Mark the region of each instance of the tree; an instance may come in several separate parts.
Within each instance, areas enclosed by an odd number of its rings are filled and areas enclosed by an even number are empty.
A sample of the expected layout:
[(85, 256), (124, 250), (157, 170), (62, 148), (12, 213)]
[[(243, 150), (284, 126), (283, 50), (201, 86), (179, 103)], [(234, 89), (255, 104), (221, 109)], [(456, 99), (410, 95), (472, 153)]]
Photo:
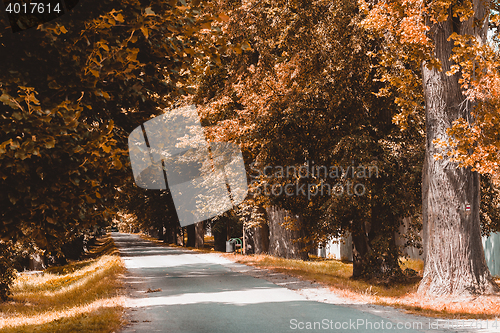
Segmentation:
[[(7, 190), (2, 192), (4, 230), (9, 230), (3, 237), (21, 236), (19, 221), (31, 223), (48, 219), (63, 228), (73, 221), (78, 225), (85, 215), (82, 210), (91, 215), (99, 205), (98, 213), (103, 213), (116, 193), (116, 189), (131, 173), (122, 166), (127, 165), (126, 140), (130, 131), (152, 116), (159, 114), (179, 96), (188, 91), (188, 73), (196, 71), (194, 61), (198, 58), (198, 66), (203, 65), (203, 60), (218, 58), (212, 45), (200, 44), (198, 34), (203, 29), (209, 29), (212, 16), (202, 13), (204, 4), (195, 1), (184, 7), (174, 2), (153, 1), (141, 3), (136, 1), (120, 2), (120, 11), (114, 8), (117, 4), (112, 1), (94, 1), (78, 7), (65, 17), (66, 21), (53, 21), (19, 35), (5, 33), (2, 37), (2, 55), (5, 65), (1, 67), (3, 114), (0, 136), (0, 157), (3, 163), (1, 177)], [(64, 210), (76, 210), (76, 206), (83, 208), (73, 216)], [(41, 211), (42, 216), (34, 218), (33, 210)], [(39, 232), (40, 242), (45, 236), (45, 232)], [(28, 209), (20, 207), (26, 202)], [(56, 211), (62, 218), (53, 216)], [(51, 195), (42, 192), (51, 190)]]
[(15, 272), (13, 267), (14, 265), (12, 262), (12, 248), (8, 244), (0, 242), (0, 301), (6, 300), (8, 295), (10, 286), (13, 281), (15, 277)]
[[(358, 6), (350, 1), (261, 1), (242, 4), (232, 2), (227, 4), (231, 19), (223, 28), (228, 44), (235, 45), (222, 58), (222, 66), (207, 73), (200, 81), (195, 102), (203, 105), (203, 121), (211, 141), (237, 141), (243, 148), (247, 163), (254, 171), (252, 179), (254, 194), (249, 200), (254, 202), (286, 209), (293, 215), (301, 215), (303, 223), (291, 227), (303, 228), (303, 243), (313, 246), (328, 238), (349, 231), (356, 234), (355, 276), (399, 275), (398, 257), (400, 253), (394, 241), (402, 217), (417, 213), (420, 206), (418, 185), (420, 180), (423, 125), (421, 114), (414, 114), (406, 131), (401, 131), (391, 121), (397, 110), (391, 99), (374, 95), (384, 84), (373, 80), (378, 71), (375, 61), (366, 54), (381, 47), (377, 40), (369, 40), (359, 25)], [(292, 172), (279, 174), (279, 167), (341, 166), (345, 168), (354, 165), (375, 165), (379, 170), (379, 178), (357, 179), (366, 188), (366, 196), (338, 196), (330, 193), (310, 194), (322, 184), (331, 189), (338, 183), (345, 188), (354, 180), (311, 175), (298, 176)], [(304, 192), (289, 196), (283, 192), (288, 183), (304, 188)], [(409, 75), (416, 76), (420, 71), (420, 65), (416, 64), (408, 69)], [(276, 188), (277, 195), (266, 195), (270, 188)], [(270, 166), (272, 171), (264, 173), (265, 166)]]
[[(491, 293), (498, 290), (486, 265), (480, 235), (480, 187), (479, 176), (471, 160), (467, 159), (478, 143), (481, 152), (482, 142), (475, 137), (451, 137), (463, 126), (462, 133), (475, 129), (474, 116), (482, 127), (482, 117), (488, 114), (485, 110), (485, 103), (477, 103), (474, 97), (487, 86), (486, 82), (492, 71), (487, 70), (492, 63), (486, 60), (494, 53), (486, 44), (486, 34), (488, 27), (489, 12), (494, 1), (415, 1), (363, 2), (367, 15), (364, 25), (386, 41), (385, 47), (379, 54), (381, 65), (386, 68), (383, 78), (388, 84), (388, 90), (398, 88), (396, 101), (400, 104), (402, 112), (393, 119), (404, 127), (407, 123), (406, 117), (422, 107), (408, 93), (412, 86), (422, 83), (424, 89), (426, 129), (427, 140), (422, 184), (425, 261), (424, 276), (418, 292), (437, 295), (448, 294), (457, 295)], [(416, 62), (422, 63), (422, 81), (404, 75), (406, 66)], [(458, 149), (446, 151), (442, 146), (450, 142)], [(397, 69), (391, 72), (390, 66)], [(472, 150), (467, 152), (464, 147)]]
[[(160, 114), (178, 98), (188, 92), (190, 73), (205, 69), (208, 61), (218, 62), (217, 44), (201, 42), (200, 35), (210, 32), (211, 22), (217, 19), (205, 11), (206, 3), (195, 0), (191, 2), (166, 1), (98, 1), (90, 0), (79, 4), (71, 13), (33, 29), (14, 34), (7, 30), (0, 32), (1, 63), (0, 74), (0, 188), (0, 215), (0, 240), (26, 245), (33, 243), (42, 250), (57, 254), (65, 241), (90, 233), (95, 225), (105, 225), (116, 212), (119, 190), (131, 177), (126, 146), (128, 133), (151, 117)], [(0, 20), (7, 27), (3, 14)]]

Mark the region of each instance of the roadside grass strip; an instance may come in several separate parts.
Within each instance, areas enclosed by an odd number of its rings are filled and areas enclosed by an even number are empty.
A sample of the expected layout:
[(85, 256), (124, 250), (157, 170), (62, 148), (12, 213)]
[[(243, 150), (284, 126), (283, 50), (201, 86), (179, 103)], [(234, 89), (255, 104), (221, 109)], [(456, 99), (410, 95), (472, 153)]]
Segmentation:
[[(269, 255), (253, 255), (243, 256), (230, 254), (225, 256), (240, 263), (263, 268), (271, 269), (283, 273), (306, 279), (311, 281), (318, 282), (343, 291), (342, 293), (350, 296), (357, 295), (363, 297), (367, 295), (373, 295), (397, 297), (404, 295), (409, 292), (416, 290), (418, 283), (417, 279), (412, 279), (403, 283), (389, 287), (360, 279), (351, 279), (352, 273), (352, 263), (344, 262), (338, 260), (317, 258), (313, 257), (312, 260), (306, 261), (274, 257)], [(419, 263), (406, 261), (404, 268), (418, 267)]]
[[(125, 302), (122, 283), (119, 276), (125, 272), (124, 263), (118, 255), (103, 255), (97, 258), (71, 263), (67, 265), (48, 269), (40, 273), (20, 273), (14, 283), (9, 300), (0, 304), (0, 332), (112, 332), (118, 329), (122, 323), (122, 314)], [(110, 237), (101, 245), (109, 247)]]
[[(390, 282), (372, 280), (352, 279), (352, 263), (344, 262), (337, 260), (312, 257), (309, 261), (279, 258), (268, 255), (250, 255), (222, 254), (227, 258), (242, 264), (268, 269), (307, 280), (321, 283), (328, 287), (337, 295), (360, 302), (396, 307), (404, 310), (409, 313), (430, 317), (460, 319), (494, 319), (500, 317), (500, 293), (493, 295), (482, 295), (463, 297), (425, 297), (418, 294), (417, 289), (423, 273), (423, 260), (402, 259), (401, 265), (402, 269), (410, 268), (416, 271), (417, 275), (404, 281)], [(496, 283), (500, 285), (500, 278), (495, 278)]]
[[(170, 246), (189, 249), (200, 252), (220, 253), (223, 257), (239, 263), (266, 269), (290, 275), (299, 278), (323, 284), (328, 287), (339, 296), (361, 302), (400, 308), (411, 314), (440, 318), (465, 319), (494, 319), (500, 317), (500, 294), (464, 297), (423, 297), (417, 293), (418, 286), (423, 274), (424, 264), (422, 260), (401, 258), (400, 266), (403, 270), (408, 268), (415, 271), (417, 275), (397, 282), (391, 281), (352, 279), (352, 263), (333, 259), (328, 259), (311, 256), (309, 261), (281, 258), (268, 255), (244, 255), (233, 253), (227, 253), (215, 251), (206, 248), (202, 249), (188, 248), (172, 244), (166, 244), (155, 238), (141, 234), (141, 238), (151, 241), (161, 246)], [(500, 287), (500, 278), (496, 276), (495, 281)]]

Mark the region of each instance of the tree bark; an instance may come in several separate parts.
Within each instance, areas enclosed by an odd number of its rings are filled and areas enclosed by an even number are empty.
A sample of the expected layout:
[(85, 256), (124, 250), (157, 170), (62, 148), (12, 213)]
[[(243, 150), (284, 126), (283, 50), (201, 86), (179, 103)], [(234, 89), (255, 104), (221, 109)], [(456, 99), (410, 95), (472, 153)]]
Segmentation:
[(196, 233), (195, 226), (196, 225), (192, 224), (185, 227), (187, 234), (187, 242), (186, 246), (189, 247), (195, 247), (195, 243)]
[[(479, 210), (480, 206), (480, 190), (479, 175), (469, 169), (457, 168), (456, 163), (451, 162), (444, 151), (444, 159), (436, 160), (433, 155), (440, 152), (432, 141), (436, 139), (447, 140), (446, 129), (451, 127), (453, 121), (461, 117), (470, 121), (471, 103), (466, 101), (459, 83), (459, 75), (448, 76), (444, 73), (449, 70), (452, 64), (449, 60), (454, 42), (446, 40), (454, 32), (473, 35), (485, 40), (487, 26), (473, 27), (473, 19), (462, 22), (452, 18), (450, 12), (448, 20), (437, 24), (429, 24), (429, 35), (435, 44), (435, 55), (442, 63), (442, 72), (435, 69), (428, 69), (424, 63), (422, 68), (425, 102), (427, 140), (422, 183), (423, 207), (423, 238), (425, 261), (424, 275), (418, 290), (421, 293), (435, 295), (466, 295), (491, 293), (497, 290), (486, 264), (481, 240)], [(481, 19), (485, 13), (484, 4), (479, 0), (474, 0), (475, 18)]]
[[(308, 258), (308, 253), (304, 251), (305, 245), (300, 239), (303, 237), (303, 233), (300, 227), (301, 221), (301, 216), (294, 216), (287, 211), (275, 206), (266, 208), (268, 218), (269, 232), (269, 252), (271, 255), (285, 258), (307, 260)], [(284, 226), (288, 219), (294, 219), (298, 222), (294, 226), (294, 230), (288, 229)]]
[(384, 182), (389, 182), (390, 179), (381, 178), (372, 191), (372, 197), (369, 209), (370, 215), (368, 221), (351, 221), (351, 227), (353, 250), (353, 278), (381, 278), (387, 281), (401, 278), (402, 271), (399, 265), (399, 261), (400, 251), (396, 243), (396, 233), (399, 228), (400, 220), (395, 216), (389, 207), (383, 205), (381, 198), (385, 196), (381, 189), (384, 188)]
[(164, 231), (163, 220), (158, 226), (157, 230), (158, 234), (157, 238), (161, 240), (165, 239), (164, 238)]
[(248, 228), (245, 230), (246, 238), (246, 254), (264, 254), (269, 252), (269, 226), (263, 222), (261, 225), (254, 227)]
[(364, 276), (365, 270), (368, 265), (368, 259), (369, 251), (368, 238), (363, 224), (353, 225), (358, 228), (351, 230), (352, 237), (353, 255), (353, 273), (352, 278), (358, 278)]
[(229, 222), (227, 216), (222, 215), (214, 224), (213, 223), (211, 229), (213, 237), (214, 237), (214, 247), (215, 251), (220, 251), (224, 252), (226, 251), (227, 229), (227, 225)]
[(176, 227), (175, 236), (175, 244), (180, 246), (184, 246), (184, 232), (183, 228), (179, 227)]
[(193, 226), (195, 226), (195, 247), (198, 248), (203, 248), (204, 244), (204, 238), (205, 232), (204, 221), (197, 223)]
[(264, 219), (257, 224), (257, 221), (261, 219), (255, 216), (265, 216), (266, 212), (264, 207), (256, 205), (248, 205), (245, 209), (242, 217), (245, 234), (245, 254), (263, 254), (269, 252), (269, 227), (267, 223)]

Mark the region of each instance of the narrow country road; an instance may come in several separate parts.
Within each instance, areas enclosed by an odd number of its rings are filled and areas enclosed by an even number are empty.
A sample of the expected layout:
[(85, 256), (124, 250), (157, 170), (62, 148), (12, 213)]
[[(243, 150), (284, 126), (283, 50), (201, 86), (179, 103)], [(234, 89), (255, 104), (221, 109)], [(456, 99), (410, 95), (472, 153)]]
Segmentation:
[[(125, 280), (131, 292), (127, 307), (127, 314), (131, 324), (123, 329), (123, 333), (135, 332), (202, 333), (248, 333), (329, 331), (330, 332), (452, 332), (448, 330), (430, 329), (426, 318), (408, 317), (396, 310), (389, 316), (381, 311), (379, 315), (376, 310), (370, 312), (358, 310), (354, 306), (331, 304), (311, 300), (293, 290), (282, 287), (263, 279), (238, 272), (238, 268), (247, 266), (234, 263), (214, 253), (201, 253), (168, 247), (164, 247), (142, 239), (137, 235), (113, 233), (113, 237), (128, 270)], [(420, 318), (419, 322), (408, 320), (408, 318)], [(398, 312), (398, 318), (390, 317)]]

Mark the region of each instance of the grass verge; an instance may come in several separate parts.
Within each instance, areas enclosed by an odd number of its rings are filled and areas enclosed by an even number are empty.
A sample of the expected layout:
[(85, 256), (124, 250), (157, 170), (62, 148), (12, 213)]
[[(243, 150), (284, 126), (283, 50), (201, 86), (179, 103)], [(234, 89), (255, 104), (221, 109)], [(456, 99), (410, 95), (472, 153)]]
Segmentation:
[(12, 295), (8, 301), (0, 304), (0, 332), (4, 333), (19, 332), (27, 332), (114, 332), (123, 324), (122, 319), (123, 306), (122, 283), (119, 278), (125, 269), (122, 260), (118, 255), (112, 239), (108, 236), (97, 241), (95, 246), (87, 255), (85, 260), (71, 263), (64, 266), (50, 268), (39, 274), (20, 273), (11, 289)]
[[(375, 281), (370, 281), (351, 279), (352, 273), (352, 263), (343, 262), (338, 260), (313, 257), (308, 261), (280, 258), (267, 255), (246, 255), (218, 252), (229, 259), (247, 265), (267, 269), (323, 284), (340, 296), (360, 302), (375, 304), (400, 308), (411, 314), (440, 318), (457, 319), (491, 319), (498, 318), (500, 311), (500, 294), (494, 295), (459, 298), (450, 297), (446, 298), (424, 297), (417, 293), (418, 286), (423, 272), (423, 260), (403, 259), (401, 263), (401, 269), (411, 268), (417, 272), (417, 276), (389, 285)], [(161, 246), (182, 247), (174, 244), (166, 244), (162, 241), (141, 233), (141, 238), (155, 243)], [(217, 252), (209, 248), (196, 249), (183, 247), (197, 252)], [(496, 283), (500, 286), (500, 279), (496, 278)]]
[[(242, 264), (268, 269), (326, 285), (334, 292), (340, 296), (361, 302), (396, 307), (404, 310), (409, 313), (430, 317), (456, 319), (491, 319), (498, 318), (500, 311), (500, 294), (494, 295), (467, 297), (424, 297), (418, 294), (417, 290), (423, 271), (423, 262), (419, 260), (403, 260), (401, 264), (402, 269), (411, 268), (419, 274), (414, 278), (390, 285), (381, 284), (376, 282), (352, 279), (352, 264), (336, 260), (317, 258), (307, 261), (279, 258), (267, 255), (250, 255), (224, 254), (225, 257)], [(500, 285), (500, 279), (496, 279), (496, 283)]]
[[(409, 280), (399, 284), (388, 287), (368, 281), (351, 279), (352, 273), (352, 263), (343, 262), (338, 260), (318, 258), (314, 257), (309, 261), (279, 258), (268, 255), (248, 255), (244, 256), (229, 254), (225, 257), (236, 259), (239, 263), (268, 269), (324, 284), (339, 290), (343, 290), (345, 295), (353, 296), (351, 294), (363, 296), (370, 296), (400, 297), (416, 290), (418, 284), (419, 278)], [(417, 268), (420, 264), (416, 261), (406, 261), (405, 267)]]

